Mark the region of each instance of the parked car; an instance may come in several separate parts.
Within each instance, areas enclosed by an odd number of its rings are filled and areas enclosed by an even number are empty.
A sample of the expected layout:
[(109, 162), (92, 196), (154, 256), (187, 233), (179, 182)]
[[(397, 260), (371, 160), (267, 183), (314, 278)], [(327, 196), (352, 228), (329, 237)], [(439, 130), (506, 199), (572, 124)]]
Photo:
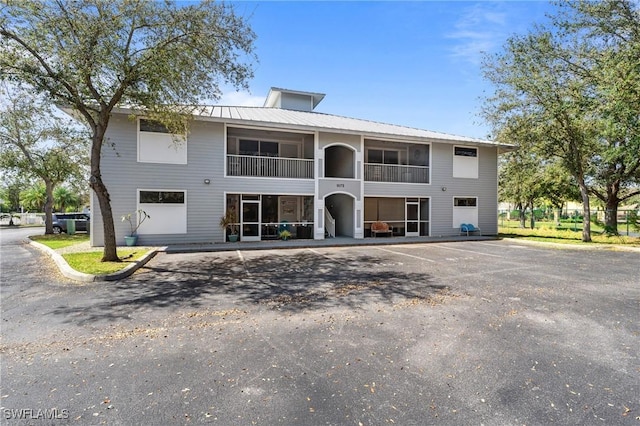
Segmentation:
[(54, 233), (58, 234), (62, 232), (67, 233), (67, 220), (75, 220), (75, 228), (77, 232), (87, 232), (89, 228), (89, 214), (83, 213), (55, 213), (52, 215), (53, 223), (53, 229)]

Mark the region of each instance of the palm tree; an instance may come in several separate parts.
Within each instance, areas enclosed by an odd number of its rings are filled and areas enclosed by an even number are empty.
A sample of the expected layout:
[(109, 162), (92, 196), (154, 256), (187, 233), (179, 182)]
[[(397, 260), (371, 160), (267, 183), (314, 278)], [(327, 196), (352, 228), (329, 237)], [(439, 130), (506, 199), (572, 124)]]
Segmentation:
[(44, 184), (39, 183), (32, 186), (25, 190), (21, 192), (20, 197), (20, 201), (24, 209), (31, 210), (40, 212), (44, 211), (44, 206), (46, 199), (46, 189)]
[(79, 202), (78, 196), (65, 187), (60, 186), (55, 189), (53, 194), (54, 200), (54, 209), (58, 211), (63, 212), (69, 207), (73, 207), (77, 210)]

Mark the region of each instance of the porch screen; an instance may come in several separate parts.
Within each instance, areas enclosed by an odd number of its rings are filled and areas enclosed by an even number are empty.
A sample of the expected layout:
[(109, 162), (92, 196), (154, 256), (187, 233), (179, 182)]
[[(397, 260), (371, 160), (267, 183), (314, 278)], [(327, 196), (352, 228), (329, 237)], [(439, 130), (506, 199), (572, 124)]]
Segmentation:
[(405, 198), (365, 198), (365, 221), (404, 221)]

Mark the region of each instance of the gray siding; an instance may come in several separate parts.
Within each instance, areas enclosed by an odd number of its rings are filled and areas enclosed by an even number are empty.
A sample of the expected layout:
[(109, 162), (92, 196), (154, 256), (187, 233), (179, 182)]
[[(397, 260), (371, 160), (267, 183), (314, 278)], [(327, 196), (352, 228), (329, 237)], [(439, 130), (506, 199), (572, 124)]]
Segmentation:
[[(120, 216), (137, 210), (137, 189), (182, 190), (187, 192), (187, 234), (139, 235), (139, 245), (161, 245), (175, 243), (222, 242), (223, 234), (218, 225), (219, 219), (223, 214), (226, 193), (290, 195), (315, 195), (315, 199), (321, 199), (327, 194), (344, 191), (354, 195), (359, 200), (363, 199), (360, 188), (364, 187), (364, 196), (427, 197), (431, 198), (431, 236), (458, 234), (452, 225), (453, 197), (478, 196), (479, 226), (485, 234), (497, 234), (497, 147), (479, 147), (479, 179), (452, 178), (453, 144), (432, 142), (431, 185), (365, 182), (362, 186), (359, 179), (322, 179), (322, 174), (316, 175), (318, 195), (314, 179), (303, 180), (244, 177), (225, 177), (225, 144), (224, 123), (193, 121), (187, 144), (188, 163), (184, 165), (141, 163), (137, 162), (137, 125), (124, 114), (115, 114), (112, 119), (102, 153), (102, 168), (103, 178), (110, 194), (118, 245), (123, 243), (123, 237), (129, 233), (128, 223), (120, 221)], [(340, 142), (356, 149), (357, 176), (361, 176), (362, 137), (358, 135), (320, 132), (318, 138), (318, 153), (328, 145)], [(103, 246), (101, 213), (94, 195), (92, 202), (92, 245)], [(310, 144), (305, 144), (305, 156), (310, 155)], [(316, 161), (316, 170), (321, 167), (320, 161)], [(205, 184), (204, 179), (209, 179), (211, 184)]]
[[(102, 168), (103, 178), (110, 194), (118, 245), (123, 243), (123, 237), (129, 233), (128, 223), (120, 221), (122, 215), (137, 211), (137, 189), (152, 189), (183, 190), (187, 192), (187, 234), (139, 235), (139, 244), (144, 245), (168, 244), (178, 242), (209, 242), (222, 239), (222, 232), (218, 226), (218, 220), (223, 214), (223, 174), (224, 158), (223, 154), (224, 128), (223, 124), (193, 122), (187, 145), (188, 165), (141, 163), (137, 162), (137, 133), (136, 122), (122, 115), (115, 115), (111, 120), (108, 135), (108, 140), (102, 150)], [(102, 218), (94, 195), (92, 206), (92, 244), (100, 246), (104, 243), (102, 232)], [(211, 184), (205, 184), (203, 179), (211, 179)]]
[(347, 193), (353, 195), (358, 201), (361, 197), (361, 188), (360, 181), (352, 179), (337, 179), (339, 178), (331, 179), (319, 179), (319, 186), (318, 190), (319, 194), (319, 199), (334, 193)]
[[(497, 234), (497, 149), (492, 147), (488, 148), (479, 148), (479, 172), (478, 179), (453, 178), (453, 146), (448, 144), (433, 144), (432, 195), (432, 236), (458, 234), (458, 229), (453, 227), (452, 221), (453, 215), (453, 197), (478, 197), (478, 225), (482, 230), (483, 234)], [(441, 190), (446, 187), (446, 191)]]
[(365, 182), (364, 187), (364, 197), (374, 196), (391, 197), (431, 197), (431, 236), (452, 235), (457, 235), (459, 230), (453, 227), (453, 197), (478, 197), (478, 225), (482, 230), (483, 234), (492, 235), (497, 233), (497, 149), (492, 147), (484, 148), (479, 148), (479, 179), (471, 179), (453, 178), (453, 145), (434, 143), (432, 147), (431, 185), (391, 183)]

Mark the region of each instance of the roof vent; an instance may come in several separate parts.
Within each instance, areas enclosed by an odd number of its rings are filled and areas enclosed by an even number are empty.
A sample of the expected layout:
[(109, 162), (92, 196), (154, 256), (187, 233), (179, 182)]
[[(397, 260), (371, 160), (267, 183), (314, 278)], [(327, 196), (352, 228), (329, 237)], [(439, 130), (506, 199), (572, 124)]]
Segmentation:
[(280, 88), (272, 87), (269, 92), (263, 107), (279, 108), (300, 111), (312, 112), (317, 105), (321, 102), (325, 95), (325, 94), (284, 89)]

